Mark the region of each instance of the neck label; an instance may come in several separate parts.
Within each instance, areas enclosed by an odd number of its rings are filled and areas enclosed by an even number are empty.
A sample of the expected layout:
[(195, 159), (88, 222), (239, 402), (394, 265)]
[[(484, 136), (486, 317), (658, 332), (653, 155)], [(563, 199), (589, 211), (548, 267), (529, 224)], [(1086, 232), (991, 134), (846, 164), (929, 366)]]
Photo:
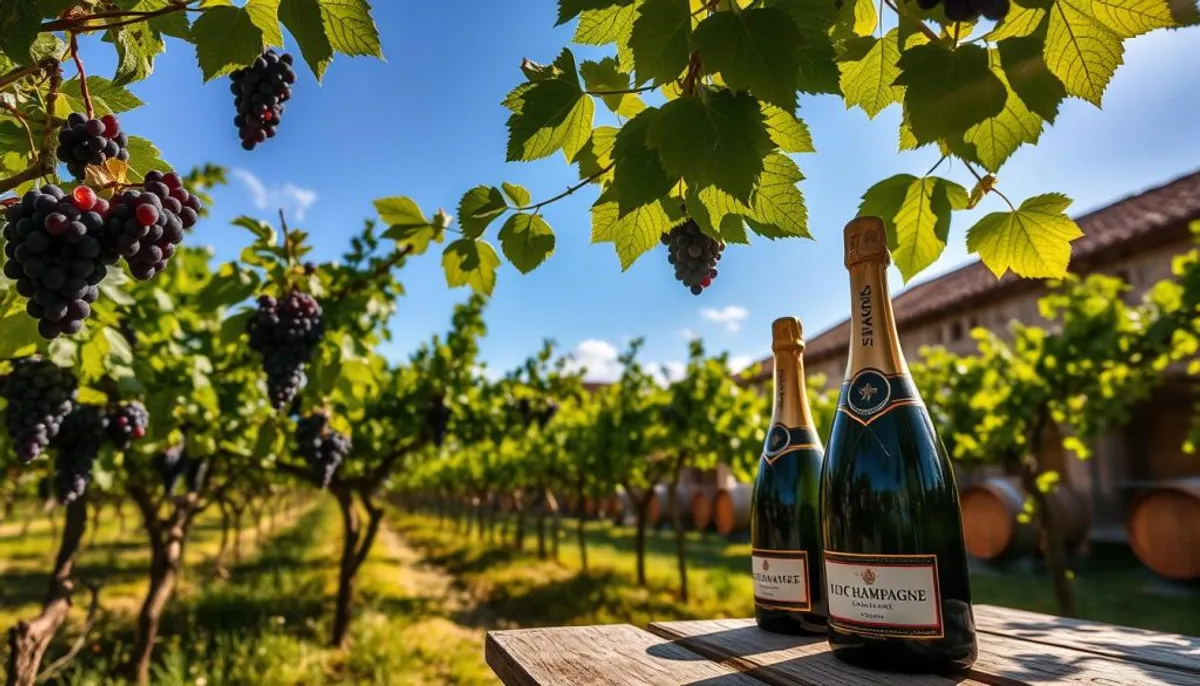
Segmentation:
[(904, 374), (885, 374), (879, 369), (869, 367), (860, 370), (844, 383), (839, 400), (838, 410), (864, 424), (868, 424), (897, 407), (920, 404), (920, 399), (908, 375)]
[(784, 455), (803, 450), (821, 449), (821, 447), (814, 430), (810, 427), (789, 427), (782, 423), (774, 423), (768, 430), (763, 449), (762, 458), (771, 464)]

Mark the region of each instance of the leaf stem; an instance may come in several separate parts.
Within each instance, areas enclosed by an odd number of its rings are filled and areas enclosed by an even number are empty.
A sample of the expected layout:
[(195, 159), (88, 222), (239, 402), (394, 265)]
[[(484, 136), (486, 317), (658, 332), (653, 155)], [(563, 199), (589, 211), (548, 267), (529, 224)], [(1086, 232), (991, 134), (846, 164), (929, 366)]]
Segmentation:
[(568, 196), (573, 194), (613, 168), (614, 162), (584, 179), (578, 183), (568, 188), (563, 192), (555, 196), (536, 204), (512, 208), (518, 211), (527, 211), (532, 210), (536, 212), (545, 206), (551, 204)]
[(658, 87), (654, 85), (649, 85), (638, 88), (614, 90), (587, 90), (583, 92), (588, 95), (598, 96), (613, 95), (636, 94), (654, 90)]
[(76, 32), (70, 32), (70, 50), (72, 58), (77, 68), (80, 82), (81, 93), (84, 103), (88, 119), (94, 118), (94, 112), (87, 83), (87, 79), (86, 74), (82, 60), (79, 54), (78, 41)]
[(12, 113), (20, 122), (26, 132), (29, 145), (30, 156), (36, 158), (38, 151), (38, 147), (34, 140), (33, 135), (26, 118), (21, 112), (14, 107), (4, 102), (0, 102), (0, 107)]
[[(1012, 202), (1000, 191), (993, 186), (992, 187), (988, 187), (986, 192), (994, 193), (1003, 199), (1013, 212), (1016, 212), (1016, 209)], [(974, 169), (970, 163), (965, 160), (963, 160), (964, 165), (976, 179), (979, 184), (983, 184), (983, 177)]]
[[(99, 12), (87, 15), (56, 19), (42, 23), (40, 32), (49, 32), (66, 30), (74, 32), (81, 31), (104, 30), (141, 22), (164, 15), (182, 11), (204, 11), (204, 8), (193, 8), (188, 6), (193, 0), (177, 0), (156, 10), (118, 10)], [(122, 19), (122, 21), (93, 25), (85, 23), (97, 19)]]
[(47, 59), (33, 65), (23, 67), (19, 67), (7, 73), (0, 76), (0, 90), (1, 90), (25, 77), (50, 68), (58, 62)]
[(948, 155), (943, 155), (926, 173), (923, 178), (927, 177), (933, 173), (948, 157)]
[[(911, 16), (904, 11), (901, 11), (898, 6), (893, 0), (883, 0), (899, 17), (908, 18), (913, 20), (923, 35), (924, 35), (932, 42), (940, 41), (940, 37), (935, 33), (919, 18)], [(905, 46), (900, 46), (902, 50)]]

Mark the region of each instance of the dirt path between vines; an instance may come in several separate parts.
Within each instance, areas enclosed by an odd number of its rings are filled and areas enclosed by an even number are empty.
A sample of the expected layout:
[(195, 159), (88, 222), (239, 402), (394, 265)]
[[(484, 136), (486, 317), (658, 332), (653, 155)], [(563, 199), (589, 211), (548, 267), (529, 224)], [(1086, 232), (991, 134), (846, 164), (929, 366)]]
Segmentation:
[(390, 562), (400, 569), (397, 585), (409, 597), (427, 599), (446, 616), (465, 628), (479, 630), (492, 628), (495, 623), (495, 618), (488, 608), (477, 603), (450, 572), (425, 560), (419, 551), (411, 546), (392, 528), (385, 523), (380, 529), (378, 541)]

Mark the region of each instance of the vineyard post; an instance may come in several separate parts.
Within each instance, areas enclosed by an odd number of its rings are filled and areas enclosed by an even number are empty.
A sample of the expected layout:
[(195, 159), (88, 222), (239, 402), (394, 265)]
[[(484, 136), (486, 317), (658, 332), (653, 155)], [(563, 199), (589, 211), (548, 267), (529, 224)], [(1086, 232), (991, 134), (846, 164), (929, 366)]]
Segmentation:
[(588, 563), (587, 546), (585, 528), (587, 516), (587, 508), (585, 502), (586, 495), (585, 486), (585, 475), (581, 472), (576, 479), (575, 488), (578, 500), (580, 504), (579, 510), (576, 514), (576, 526), (577, 540), (581, 559), (582, 569), (586, 574), (588, 571)]

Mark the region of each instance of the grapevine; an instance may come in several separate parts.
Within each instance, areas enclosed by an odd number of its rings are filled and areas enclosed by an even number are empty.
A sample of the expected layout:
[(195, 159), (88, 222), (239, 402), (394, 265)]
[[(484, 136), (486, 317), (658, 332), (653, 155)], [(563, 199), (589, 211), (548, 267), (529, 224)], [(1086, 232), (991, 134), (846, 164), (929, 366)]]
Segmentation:
[(79, 186), (69, 195), (56, 186), (48, 185), (25, 193), (20, 202), (6, 209), (4, 231), (6, 261), (3, 274), (15, 281), (18, 293), (27, 299), (26, 312), (38, 321), (38, 332), (46, 339), (79, 333), (99, 294), (98, 286), (107, 275), (107, 269), (116, 259), (105, 246), (104, 216), (109, 210), (108, 202), (96, 196), (90, 188)]
[(235, 106), (237, 113), (233, 123), (238, 129), (243, 149), (250, 151), (267, 139), (275, 137), (284, 109), (284, 105), (291, 97), (296, 77), (293, 67), (293, 57), (287, 53), (279, 55), (269, 48), (249, 66), (233, 71), (230, 76), (230, 90), (235, 96)]
[(279, 409), (291, 402), (306, 382), (304, 366), (311, 358), (324, 333), (324, 318), (320, 305), (306, 293), (292, 291), (279, 300), (267, 295), (259, 296), (257, 310), (247, 325), (251, 348), (263, 355), (263, 368), (267, 375), (268, 393), (272, 406)]
[(109, 413), (107, 429), (108, 437), (119, 449), (127, 449), (133, 440), (140, 439), (145, 435), (149, 420), (149, 414), (144, 405), (135, 401), (118, 405)]
[(451, 413), (444, 400), (444, 396), (439, 394), (431, 397), (429, 406), (426, 413), (426, 425), (430, 432), (435, 445), (440, 447), (444, 441)]
[(312, 471), (315, 482), (322, 488), (328, 488), (337, 469), (351, 450), (352, 442), (348, 436), (331, 428), (328, 415), (322, 412), (317, 412), (301, 419), (297, 423), (296, 436), (297, 452), (306, 462)]
[(7, 405), (5, 417), (8, 434), (20, 460), (27, 463), (39, 456), (58, 435), (66, 416), (72, 411), (76, 397), (77, 382), (72, 372), (41, 358), (23, 358), (14, 361), (12, 370), (3, 383), (3, 392)]
[(668, 247), (668, 262), (674, 265), (675, 278), (683, 283), (693, 295), (699, 295), (711, 285), (712, 281), (718, 274), (716, 266), (720, 259), (725, 246), (724, 242), (713, 238), (703, 233), (695, 221), (689, 219), (662, 236), (661, 242)]
[(107, 427), (107, 417), (101, 408), (91, 405), (81, 404), (75, 406), (62, 423), (61, 430), (54, 443), (57, 453), (55, 463), (55, 492), (59, 501), (65, 505), (83, 496), (91, 479), (94, 463), (104, 440)]

